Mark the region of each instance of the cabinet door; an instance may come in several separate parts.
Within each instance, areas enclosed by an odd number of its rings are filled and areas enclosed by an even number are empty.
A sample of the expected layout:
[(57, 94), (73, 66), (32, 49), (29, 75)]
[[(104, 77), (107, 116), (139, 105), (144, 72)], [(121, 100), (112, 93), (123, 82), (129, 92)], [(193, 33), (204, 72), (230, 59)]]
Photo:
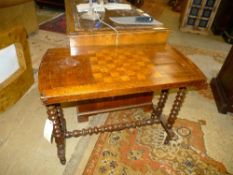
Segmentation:
[(186, 4), (185, 12), (186, 13), (182, 12), (182, 16), (181, 23), (182, 21), (181, 28), (180, 26), (181, 31), (189, 31), (194, 33), (207, 34), (212, 24), (216, 11), (216, 10), (218, 7), (220, 0), (188, 0), (185, 2), (189, 1)]

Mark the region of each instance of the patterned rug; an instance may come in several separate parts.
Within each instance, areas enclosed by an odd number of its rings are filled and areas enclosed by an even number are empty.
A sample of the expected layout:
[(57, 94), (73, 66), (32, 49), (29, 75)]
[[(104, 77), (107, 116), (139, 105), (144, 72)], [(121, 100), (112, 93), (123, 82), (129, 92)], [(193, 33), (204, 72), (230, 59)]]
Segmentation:
[[(166, 135), (162, 127), (159, 125), (148, 126), (135, 129), (124, 130), (119, 132), (107, 133), (100, 135), (87, 164), (84, 171), (83, 175), (91, 175), (95, 174), (102, 175), (130, 175), (169, 175), (174, 174), (185, 175), (189, 174), (202, 175), (206, 175), (229, 174), (222, 163), (216, 161), (209, 157), (206, 153), (201, 125), (205, 125), (205, 121), (194, 122), (183, 119), (178, 119), (174, 127), (177, 136), (176, 140), (171, 141), (169, 145), (164, 145), (163, 143)], [(129, 121), (142, 118), (143, 117), (149, 117), (150, 113), (145, 113), (139, 109), (135, 109), (133, 110), (128, 110), (111, 113), (106, 122), (108, 124), (123, 121)]]
[(64, 13), (62, 14), (57, 17), (53, 18), (53, 19), (39, 25), (39, 29), (49, 31), (61, 33), (65, 34), (66, 32), (66, 18)]

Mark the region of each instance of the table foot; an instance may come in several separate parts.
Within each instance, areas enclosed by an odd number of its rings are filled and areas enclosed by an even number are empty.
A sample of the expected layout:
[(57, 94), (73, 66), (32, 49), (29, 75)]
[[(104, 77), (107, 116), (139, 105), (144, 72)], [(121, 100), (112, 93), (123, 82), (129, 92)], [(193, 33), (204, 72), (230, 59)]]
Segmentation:
[(164, 144), (169, 144), (170, 140), (172, 140), (175, 136), (175, 134), (172, 130), (168, 131), (165, 129), (165, 130), (167, 134), (167, 135), (164, 141)]
[(186, 89), (187, 88), (179, 88), (179, 89), (176, 96), (171, 110), (166, 123), (165, 122), (161, 122), (161, 123), (165, 130), (167, 134), (167, 136), (165, 140), (165, 144), (168, 144), (171, 139), (175, 136), (175, 134), (172, 130), (173, 124), (174, 124), (181, 107), (184, 100)]
[(49, 120), (51, 120), (53, 123), (53, 136), (57, 145), (57, 154), (60, 160), (61, 164), (63, 164), (64, 165), (66, 161), (65, 156), (65, 142), (64, 133), (66, 129), (65, 124), (65, 120), (63, 117), (63, 115), (62, 110), (60, 105), (48, 105), (47, 108), (47, 112)]
[(60, 163), (63, 165), (65, 165), (66, 161), (65, 154), (65, 144), (60, 144), (62, 145), (57, 145), (57, 154), (60, 160)]

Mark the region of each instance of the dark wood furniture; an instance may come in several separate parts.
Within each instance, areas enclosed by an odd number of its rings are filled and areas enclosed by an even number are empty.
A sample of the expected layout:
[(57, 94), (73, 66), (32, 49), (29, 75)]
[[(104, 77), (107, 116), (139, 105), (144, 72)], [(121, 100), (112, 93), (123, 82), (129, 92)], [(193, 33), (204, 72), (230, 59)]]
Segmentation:
[[(189, 60), (166, 43), (169, 30), (163, 27), (153, 26), (119, 26), (110, 22), (107, 17), (113, 15), (127, 15), (128, 13), (141, 15), (136, 11), (107, 11), (103, 20), (109, 23), (117, 29), (117, 33), (104, 25), (99, 28), (93, 27), (94, 22), (86, 21), (80, 19), (75, 7), (76, 3), (72, 0), (66, 0), (67, 29), (67, 33), (70, 40), (70, 48), (49, 49), (42, 59), (39, 71), (39, 89), (43, 103), (46, 105), (49, 120), (53, 121), (53, 135), (57, 144), (58, 156), (62, 164), (66, 163), (65, 154), (65, 139), (69, 138), (120, 130), (135, 127), (160, 123), (167, 133), (166, 143), (175, 136), (172, 127), (176, 119), (184, 98), (185, 92), (187, 87), (198, 88), (203, 88), (206, 84), (206, 78), (198, 68)], [(62, 111), (62, 105), (67, 103), (79, 108), (79, 113), (84, 114), (82, 119), (87, 119), (88, 115), (109, 111), (137, 107), (151, 107), (152, 111), (151, 118), (127, 123), (120, 123), (85, 129), (79, 129), (72, 131), (66, 130), (66, 123)], [(178, 90), (175, 98), (174, 103), (167, 119), (163, 116), (163, 109), (170, 89)], [(152, 102), (153, 93), (158, 91), (162, 92), (157, 104), (154, 108)]]
[(212, 79), (211, 84), (212, 89), (215, 99), (218, 110), (221, 113), (233, 112), (233, 47), (232, 47), (221, 69), (217, 76), (217, 77)]
[(212, 26), (212, 30), (215, 35), (223, 35), (224, 38), (226, 42), (233, 44), (233, 8), (233, 1), (231, 0), (221, 0), (221, 2), (219, 8)]
[(182, 6), (184, 2), (184, 0), (169, 0), (168, 3), (169, 6), (171, 6), (173, 11), (180, 12), (182, 8)]
[(53, 6), (60, 7), (64, 8), (65, 2), (64, 4), (64, 0), (35, 0), (37, 4), (41, 7), (45, 6), (43, 5), (48, 5)]

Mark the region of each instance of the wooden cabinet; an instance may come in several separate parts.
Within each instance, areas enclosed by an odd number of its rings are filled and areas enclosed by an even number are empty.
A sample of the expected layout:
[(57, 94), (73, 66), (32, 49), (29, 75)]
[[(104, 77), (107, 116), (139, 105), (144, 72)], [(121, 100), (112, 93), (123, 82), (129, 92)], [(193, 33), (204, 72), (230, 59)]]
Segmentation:
[(208, 33), (210, 29), (217, 10), (220, 2), (222, 0), (185, 0), (184, 5), (182, 12), (180, 26), (180, 30), (186, 32), (186, 31), (189, 32), (203, 34), (208, 34)]
[(232, 47), (221, 69), (219, 73), (216, 78), (213, 78), (211, 82), (211, 86), (219, 112), (222, 113), (233, 112), (233, 47)]
[(212, 30), (214, 34), (218, 35), (222, 35), (226, 42), (233, 44), (233, 8), (233, 1), (231, 0), (221, 0), (221, 2), (219, 8), (212, 26)]

